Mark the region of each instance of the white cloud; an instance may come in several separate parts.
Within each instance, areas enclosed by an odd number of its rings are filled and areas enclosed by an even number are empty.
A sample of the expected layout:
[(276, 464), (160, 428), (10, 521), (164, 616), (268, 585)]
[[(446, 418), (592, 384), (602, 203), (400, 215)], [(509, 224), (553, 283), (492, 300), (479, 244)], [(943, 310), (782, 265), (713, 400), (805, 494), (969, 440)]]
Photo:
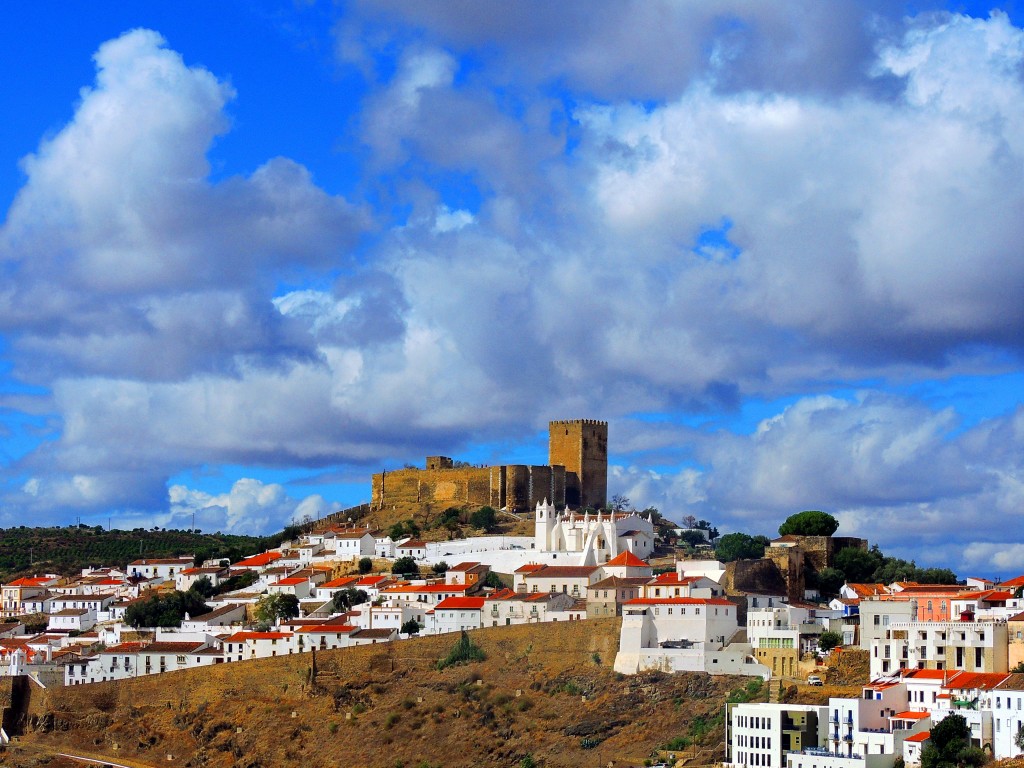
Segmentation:
[(312, 495), (299, 500), (289, 497), (283, 486), (276, 484), (268, 484), (252, 478), (243, 478), (236, 481), (228, 493), (214, 495), (180, 485), (173, 485), (169, 488), (170, 520), (163, 527), (190, 527), (193, 513), (197, 528), (208, 532), (219, 531), (226, 533), (266, 534), (279, 531), (293, 522), (300, 521), (307, 515), (316, 520), (334, 508), (318, 495)]

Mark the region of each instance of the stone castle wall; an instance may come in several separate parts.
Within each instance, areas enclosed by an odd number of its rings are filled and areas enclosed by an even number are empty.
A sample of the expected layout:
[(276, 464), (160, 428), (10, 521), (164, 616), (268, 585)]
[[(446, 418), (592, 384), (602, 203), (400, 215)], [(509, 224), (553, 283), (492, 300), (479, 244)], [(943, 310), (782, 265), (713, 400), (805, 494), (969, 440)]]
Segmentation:
[(547, 465), (498, 465), (487, 467), (455, 467), (452, 459), (444, 456), (427, 456), (425, 469), (411, 468), (373, 474), (371, 484), (371, 507), (376, 510), (408, 505), (432, 504), (458, 506), (463, 505), (487, 505), (516, 512), (530, 511), (545, 499), (559, 508), (589, 506), (599, 508), (605, 506), (607, 493), (607, 423), (593, 420), (551, 422), (549, 426), (549, 455), (552, 461)]

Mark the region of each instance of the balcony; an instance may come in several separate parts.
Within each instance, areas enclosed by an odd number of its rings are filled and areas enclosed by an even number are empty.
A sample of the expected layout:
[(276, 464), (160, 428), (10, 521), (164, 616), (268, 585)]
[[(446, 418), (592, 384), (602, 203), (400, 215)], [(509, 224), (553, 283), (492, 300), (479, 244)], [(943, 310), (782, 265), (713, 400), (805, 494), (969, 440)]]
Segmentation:
[(798, 751), (794, 751), (789, 754), (805, 755), (821, 757), (841, 758), (845, 759), (864, 760), (863, 756), (855, 753), (849, 754), (834, 752), (824, 748), (809, 748)]

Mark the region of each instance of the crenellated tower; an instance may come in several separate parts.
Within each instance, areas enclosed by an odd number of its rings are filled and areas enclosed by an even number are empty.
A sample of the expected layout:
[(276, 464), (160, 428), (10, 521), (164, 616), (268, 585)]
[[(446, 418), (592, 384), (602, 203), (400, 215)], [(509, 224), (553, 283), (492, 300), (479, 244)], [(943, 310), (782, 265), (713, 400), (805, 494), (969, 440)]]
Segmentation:
[(591, 507), (598, 509), (604, 506), (607, 500), (608, 426), (605, 421), (585, 420), (553, 421), (549, 423), (549, 465), (565, 467), (565, 505), (570, 508)]

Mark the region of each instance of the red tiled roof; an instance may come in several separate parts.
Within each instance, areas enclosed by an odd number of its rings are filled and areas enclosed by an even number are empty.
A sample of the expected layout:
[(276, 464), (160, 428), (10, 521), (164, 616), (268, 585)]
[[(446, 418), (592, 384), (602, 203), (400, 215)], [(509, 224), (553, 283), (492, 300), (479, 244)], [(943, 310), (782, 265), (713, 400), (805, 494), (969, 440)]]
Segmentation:
[(460, 563), (449, 569), (449, 571), (462, 572), (466, 572), (481, 565), (481, 563), (473, 561), (466, 562)]
[(650, 564), (643, 560), (627, 550), (621, 553), (617, 556), (606, 563), (605, 566), (616, 567), (650, 567)]
[(992, 689), (1009, 677), (1009, 673), (962, 672), (958, 672), (948, 680), (944, 687), (950, 690)]
[(224, 642), (243, 642), (247, 640), (276, 639), (282, 639), (290, 637), (292, 633), (280, 632), (271, 632), (244, 631), (231, 634)]
[(681, 586), (691, 584), (697, 581), (699, 577), (687, 576), (680, 576), (675, 570), (657, 575), (647, 583), (654, 585), (677, 585)]
[(11, 582), (3, 586), (34, 587), (41, 587), (52, 580), (47, 577), (22, 577)]
[(319, 587), (320, 589), (329, 588), (343, 588), (349, 585), (354, 585), (360, 581), (360, 577), (350, 576), (343, 577), (340, 577), (324, 583)]
[(263, 566), (282, 558), (282, 554), (278, 552), (265, 552), (245, 559), (234, 564), (234, 567), (256, 567)]
[(1024, 586), (1024, 574), (1016, 577), (1000, 583), (999, 586), (1002, 587), (1007, 587), (1014, 588)]
[(308, 579), (303, 577), (291, 577), (287, 578), (281, 579), (275, 583), (275, 585), (286, 586), (293, 586), (298, 584), (303, 583), (308, 581)]
[(478, 610), (482, 609), (485, 601), (484, 597), (450, 597), (443, 600), (434, 607), (435, 611), (448, 609), (465, 610)]
[(421, 540), (411, 540), (397, 546), (396, 549), (411, 549), (416, 548), (421, 549), (426, 547), (426, 543)]
[(945, 679), (949, 672), (941, 670), (921, 669), (910, 669), (903, 672), (903, 678), (920, 679), (937, 679), (941, 680)]
[(525, 578), (574, 578), (587, 577), (598, 571), (598, 566), (563, 566), (549, 565), (544, 566), (540, 569), (526, 574)]
[(930, 713), (918, 711), (904, 711), (891, 716), (895, 719), (914, 720), (922, 719), (930, 717)]
[(531, 564), (526, 564), (517, 569), (516, 569), (515, 573), (531, 573), (539, 570), (547, 566), (542, 564), (530, 563)]
[(908, 737), (904, 739), (905, 742), (920, 743), (926, 741), (930, 738), (930, 731), (923, 731)]

